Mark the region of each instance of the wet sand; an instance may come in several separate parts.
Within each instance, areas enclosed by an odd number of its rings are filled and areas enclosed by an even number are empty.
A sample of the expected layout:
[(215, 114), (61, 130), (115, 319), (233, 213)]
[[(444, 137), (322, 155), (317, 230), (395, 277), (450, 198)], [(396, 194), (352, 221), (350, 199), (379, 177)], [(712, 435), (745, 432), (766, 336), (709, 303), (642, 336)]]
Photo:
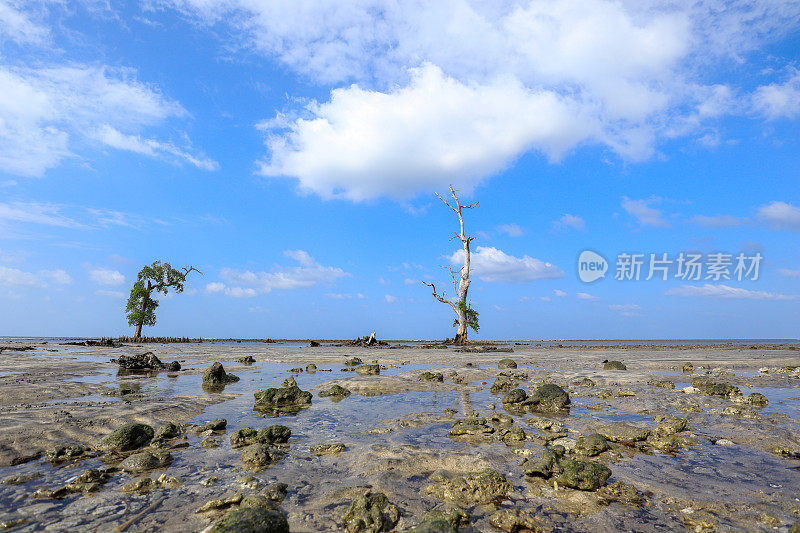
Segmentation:
[[(64, 530), (202, 531), (226, 511), (199, 514), (195, 511), (211, 499), (256, 493), (275, 481), (287, 484), (287, 496), (280, 506), (293, 531), (340, 531), (350, 502), (367, 489), (383, 492), (401, 512), (396, 531), (410, 530), (442, 500), (426, 490), (439, 470), (455, 475), (493, 468), (514, 486), (506, 500), (486, 505), (461, 505), (472, 517), (463, 531), (499, 531), (488, 520), (499, 509), (516, 509), (540, 517), (542, 530), (605, 531), (721, 530), (787, 531), (800, 514), (800, 373), (790, 367), (800, 364), (797, 346), (565, 347), (513, 346), (514, 353), (459, 353), (453, 349), (316, 347), (254, 343), (203, 343), (90, 348), (49, 343), (1, 343), (0, 387), (0, 481), (17, 476), (37, 476), (20, 484), (0, 484), (0, 525), (7, 522), (15, 531)], [(572, 447), (576, 440), (618, 422), (654, 431), (660, 417), (681, 417), (688, 425), (667, 448), (659, 441), (618, 442), (592, 460), (609, 466), (612, 474), (608, 482), (623, 481), (636, 487), (643, 504), (610, 503), (594, 491), (572, 490), (547, 479), (525, 476), (521, 460), (537, 457), (548, 443)], [(174, 461), (168, 467), (137, 476), (114, 470), (121, 457), (108, 458), (93, 450), (113, 429), (133, 421), (157, 427), (168, 422), (186, 425), (187, 433), (167, 444)], [(228, 439), (240, 427), (261, 428), (280, 423), (292, 429), (287, 456), (259, 472), (247, 469)], [(569, 413), (530, 413), (507, 407), (488, 389), (502, 373), (531, 393), (542, 383), (560, 384), (572, 397)], [(294, 415), (264, 416), (253, 410), (253, 392), (280, 384), (292, 375), (301, 389), (314, 393), (312, 405)], [(454, 439), (448, 433), (455, 419), (495, 413), (510, 415), (526, 440)], [(163, 361), (181, 361), (182, 371), (121, 375), (110, 358), (152, 351)], [(770, 401), (762, 409), (730, 398), (683, 391), (697, 376), (739, 387), (744, 396), (758, 391)], [(89, 468), (112, 468), (110, 480), (97, 491), (53, 499), (51, 493)], [(218, 392), (203, 391), (201, 373), (216, 360), (241, 379)], [(46, 450), (69, 443), (90, 447), (84, 458), (53, 465), (46, 460)], [(211, 435), (221, 446), (209, 450), (190, 425), (226, 418), (227, 430)], [(123, 486), (144, 477), (157, 478), (162, 474), (178, 480), (140, 495), (120, 491)], [(344, 360), (353, 357), (381, 364), (381, 375), (360, 375), (344, 370)], [(341, 441), (347, 448), (337, 455), (319, 457), (310, 452), (311, 445)], [(337, 402), (317, 395), (335, 382), (353, 393)], [(533, 417), (562, 423), (563, 432), (544, 431)], [(417, 381), (425, 370), (443, 373), (443, 382)], [(603, 360), (622, 360), (628, 370), (603, 370)], [(497, 369), (502, 358), (514, 359), (517, 369)], [(257, 361), (250, 366), (236, 361), (248, 354)], [(317, 372), (289, 372), (316, 363)], [(691, 374), (681, 369), (689, 360), (695, 367)], [(577, 386), (584, 377), (593, 381), (595, 386)], [(14, 351), (24, 344), (34, 350)], [(133, 393), (120, 396), (120, 386)]]

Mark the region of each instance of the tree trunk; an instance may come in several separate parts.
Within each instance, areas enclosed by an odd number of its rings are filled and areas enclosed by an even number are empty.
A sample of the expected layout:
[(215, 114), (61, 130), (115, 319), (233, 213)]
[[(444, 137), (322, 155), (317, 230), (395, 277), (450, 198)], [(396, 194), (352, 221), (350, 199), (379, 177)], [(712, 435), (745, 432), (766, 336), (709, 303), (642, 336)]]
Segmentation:
[[(456, 315), (457, 329), (453, 342), (457, 345), (463, 345), (468, 343), (467, 336), (469, 324), (467, 311), (469, 307), (467, 297), (470, 284), (470, 263), (471, 259), (470, 246), (473, 237), (466, 235), (464, 225), (462, 210), (475, 208), (478, 204), (466, 205), (461, 205), (454, 189), (451, 184), (450, 191), (455, 202), (453, 206), (436, 192), (437, 197), (458, 215), (460, 231), (452, 238), (458, 238), (463, 243), (464, 265), (458, 270), (448, 267), (452, 280), (456, 298), (454, 300), (446, 299), (446, 293), (438, 294), (433, 283), (422, 281), (424, 285), (431, 287), (434, 296), (438, 301), (450, 305)], [(458, 280), (456, 274), (460, 274)]]
[(140, 340), (142, 331), (143, 323), (139, 322), (136, 327), (134, 335), (134, 341), (136, 341)]

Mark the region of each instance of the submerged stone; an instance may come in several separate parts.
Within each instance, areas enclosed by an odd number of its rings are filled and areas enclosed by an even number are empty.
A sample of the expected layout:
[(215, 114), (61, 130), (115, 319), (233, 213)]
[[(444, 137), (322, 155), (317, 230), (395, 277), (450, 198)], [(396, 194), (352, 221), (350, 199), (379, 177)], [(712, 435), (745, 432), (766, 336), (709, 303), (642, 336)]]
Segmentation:
[(499, 376), (491, 386), (489, 391), (493, 394), (506, 393), (518, 386), (519, 382), (515, 378), (507, 376)]
[(57, 446), (46, 451), (47, 460), (52, 463), (56, 464), (74, 459), (75, 458), (83, 456), (86, 450), (83, 446), (74, 444), (66, 445)]
[(513, 490), (513, 486), (507, 481), (505, 477), (494, 470), (488, 469), (482, 471), (449, 477), (444, 475), (430, 477), (436, 482), (425, 487), (424, 492), (442, 501), (450, 501), (462, 505), (496, 503), (505, 500)]
[(460, 527), (467, 526), (470, 524), (471, 518), (469, 514), (460, 507), (451, 503), (443, 503), (427, 513), (418, 525), (411, 529), (411, 533), (457, 533)]
[(279, 510), (262, 507), (243, 507), (229, 512), (214, 524), (210, 531), (213, 533), (289, 533), (289, 526), (285, 517)]
[(741, 396), (741, 390), (735, 386), (719, 382), (715, 382), (707, 378), (697, 378), (692, 380), (692, 386), (704, 394), (708, 395), (725, 397), (728, 398), (736, 396)]
[(120, 463), (120, 467), (124, 470), (130, 473), (136, 474), (155, 469), (165, 468), (173, 462), (173, 457), (169, 452), (155, 450), (157, 451), (146, 451), (137, 453), (129, 456)]
[(245, 447), (242, 451), (240, 455), (242, 462), (249, 467), (259, 469), (268, 467), (278, 462), (284, 457), (284, 453), (263, 443), (256, 443)]
[(653, 379), (648, 381), (648, 385), (668, 389), (675, 389), (675, 382), (668, 380), (659, 380)]
[(574, 449), (574, 452), (588, 457), (594, 457), (610, 449), (610, 446), (604, 436), (598, 433), (594, 433), (578, 440)]
[(651, 432), (649, 429), (635, 426), (621, 422), (608, 424), (599, 426), (596, 432), (602, 435), (607, 439), (613, 442), (634, 442), (646, 440)]
[(400, 513), (396, 506), (390, 503), (385, 494), (368, 492), (353, 500), (348, 510), (344, 516), (345, 528), (348, 533), (375, 533), (391, 531), (399, 521)]
[(179, 425), (172, 423), (168, 423), (161, 426), (155, 431), (153, 439), (171, 439), (176, 438), (183, 433), (183, 429)]
[(127, 451), (137, 449), (147, 445), (152, 439), (154, 435), (154, 431), (152, 427), (148, 425), (139, 423), (131, 423), (119, 427), (101, 441), (100, 448), (110, 451)]
[(441, 382), (443, 382), (444, 378), (443, 374), (438, 372), (432, 372), (426, 371), (418, 376), (417, 381)]
[(226, 373), (222, 364), (218, 362), (214, 362), (203, 374), (203, 384), (209, 386), (223, 386), (227, 384), (239, 381), (239, 377), (232, 374)]
[(310, 452), (315, 455), (320, 456), (338, 455), (346, 450), (345, 444), (341, 443), (321, 443), (310, 446)]
[(618, 503), (636, 506), (641, 506), (643, 503), (643, 499), (636, 487), (622, 481), (618, 480), (614, 482), (598, 489), (597, 494), (601, 499), (605, 503), (617, 502)]
[(611, 470), (603, 464), (589, 461), (585, 461), (573, 459), (561, 459), (560, 464), (562, 471), (555, 479), (561, 485), (585, 491), (593, 491), (605, 485), (607, 480), (611, 475)]
[(363, 364), (355, 368), (356, 373), (360, 375), (380, 375), (380, 366), (377, 364)]
[(543, 533), (553, 531), (554, 529), (551, 523), (544, 518), (536, 516), (535, 514), (514, 508), (515, 509), (500, 509), (493, 513), (489, 518), (489, 522), (494, 526), (508, 533), (529, 532)]
[(318, 394), (319, 396), (324, 397), (338, 398), (341, 399), (350, 395), (351, 391), (348, 389), (337, 384), (333, 384), (329, 389), (321, 390)]
[(535, 406), (536, 410), (543, 411), (555, 411), (567, 409), (570, 404), (570, 399), (568, 394), (564, 389), (557, 385), (553, 384), (543, 384), (537, 388), (531, 396), (529, 402)]
[(259, 411), (279, 411), (296, 412), (311, 405), (312, 399), (312, 395), (309, 391), (304, 391), (295, 385), (291, 387), (275, 388), (270, 388), (254, 394), (255, 400), (254, 410)]
[(671, 418), (666, 418), (659, 421), (654, 433), (658, 437), (664, 437), (685, 431), (687, 427), (687, 420), (683, 418), (669, 417)]
[(537, 459), (525, 459), (522, 464), (523, 470), (526, 475), (533, 477), (541, 477), (547, 479), (560, 472), (559, 459), (563, 454), (558, 452), (560, 450), (545, 449)]

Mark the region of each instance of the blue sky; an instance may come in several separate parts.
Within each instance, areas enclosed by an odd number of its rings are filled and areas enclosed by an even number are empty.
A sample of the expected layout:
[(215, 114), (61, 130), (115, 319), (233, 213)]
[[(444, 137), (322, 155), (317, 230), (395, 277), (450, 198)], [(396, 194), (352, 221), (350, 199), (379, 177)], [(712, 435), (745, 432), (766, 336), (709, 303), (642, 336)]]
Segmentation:
[[(199, 268), (205, 275), (191, 277), (183, 294), (162, 298), (153, 334), (222, 337), (349, 338), (375, 331), (381, 338), (441, 338), (452, 335), (450, 309), (434, 300), (422, 280), (449, 287), (445, 265), (456, 262), (455, 215), (435, 197), (453, 183), (465, 202), (480, 202), (466, 214), (467, 231), (474, 236), (472, 303), (482, 318), (479, 338), (797, 338), (800, 303), (800, 6), (796, 2), (575, 0), (495, 2), (335, 2), (160, 0), (107, 5), (101, 2), (30, 2), (0, 0), (0, 335), (113, 335), (130, 333), (122, 309), (140, 267), (157, 259)], [(677, 255), (681, 253), (762, 255), (758, 279), (722, 279), (614, 280), (615, 262), (619, 253)], [(606, 278), (583, 284), (577, 274), (577, 256), (586, 248), (600, 253), (611, 266)]]

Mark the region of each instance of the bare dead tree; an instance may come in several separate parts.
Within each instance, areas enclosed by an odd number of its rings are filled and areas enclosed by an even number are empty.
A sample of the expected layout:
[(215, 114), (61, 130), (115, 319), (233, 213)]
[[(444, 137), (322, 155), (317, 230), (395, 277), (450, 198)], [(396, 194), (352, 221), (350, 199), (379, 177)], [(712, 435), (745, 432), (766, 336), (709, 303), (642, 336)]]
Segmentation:
[(447, 298), (446, 291), (439, 294), (433, 283), (422, 282), (423, 284), (431, 288), (433, 296), (439, 301), (449, 305), (453, 310), (456, 316), (453, 324), (458, 327), (453, 342), (457, 345), (467, 344), (467, 336), (468, 328), (471, 327), (477, 332), (479, 328), (478, 321), (478, 313), (472, 309), (467, 300), (470, 283), (470, 244), (474, 238), (465, 234), (462, 210), (475, 208), (479, 204), (461, 205), (454, 189), (451, 184), (450, 189), (454, 202), (454, 206), (436, 192), (437, 197), (458, 215), (460, 232), (453, 235), (450, 240), (457, 238), (463, 243), (464, 265), (457, 270), (445, 265), (451, 277), (456, 298), (452, 300)]

